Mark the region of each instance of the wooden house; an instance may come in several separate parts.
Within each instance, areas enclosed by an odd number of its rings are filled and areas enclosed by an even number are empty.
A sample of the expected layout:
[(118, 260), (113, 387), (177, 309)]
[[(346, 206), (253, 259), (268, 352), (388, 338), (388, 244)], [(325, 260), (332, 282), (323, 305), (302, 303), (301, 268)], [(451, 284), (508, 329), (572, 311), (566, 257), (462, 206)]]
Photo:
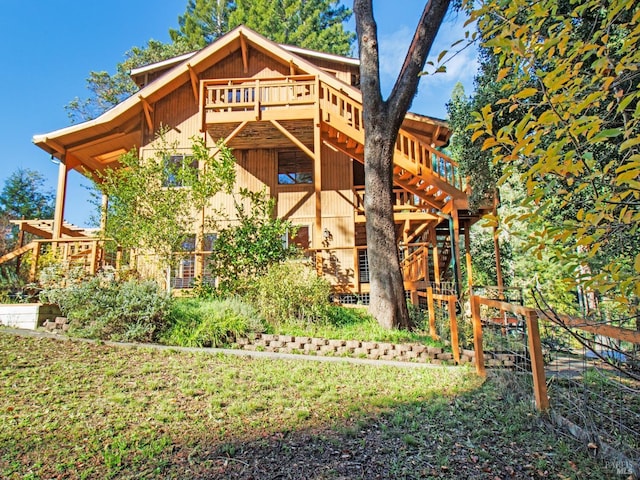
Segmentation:
[[(200, 135), (211, 148), (221, 138), (232, 148), (237, 161), (237, 186), (257, 190), (264, 188), (276, 201), (277, 214), (299, 226), (298, 242), (308, 251), (316, 255), (322, 272), (341, 293), (366, 296), (369, 285), (365, 227), (363, 150), (364, 136), (358, 60), (274, 43), (242, 25), (200, 51), (131, 71), (140, 91), (94, 120), (33, 137), (34, 143), (60, 161), (55, 218), (49, 222), (21, 221), (22, 228), (40, 236), (42, 240), (21, 247), (13, 256), (32, 250), (37, 257), (42, 242), (64, 247), (69, 258), (82, 258), (94, 271), (107, 261), (100, 251), (100, 239), (63, 223), (67, 174), (72, 168), (88, 175), (117, 164), (120, 155), (135, 147), (143, 158), (152, 157), (156, 144), (156, 133), (161, 125), (169, 127), (166, 140), (178, 143), (178, 151), (188, 151), (193, 135)], [(409, 112), (398, 135), (394, 159), (395, 215), (406, 289), (410, 292), (424, 291), (429, 283), (460, 279), (459, 244), (477, 218), (469, 213), (466, 186), (456, 164), (439, 149), (449, 141), (450, 132), (444, 121)], [(195, 277), (202, 277), (205, 251), (195, 248), (191, 256), (171, 275), (174, 288), (188, 287)], [(197, 220), (192, 233), (198, 236)], [(199, 238), (193, 245), (203, 245)]]

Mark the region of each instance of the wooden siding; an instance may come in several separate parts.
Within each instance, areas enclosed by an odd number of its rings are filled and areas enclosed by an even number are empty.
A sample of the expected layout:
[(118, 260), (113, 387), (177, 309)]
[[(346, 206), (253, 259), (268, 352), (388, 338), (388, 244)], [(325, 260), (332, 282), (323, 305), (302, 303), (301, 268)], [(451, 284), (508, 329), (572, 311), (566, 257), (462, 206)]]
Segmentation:
[(170, 95), (153, 105), (153, 111), (151, 115), (153, 121), (155, 132), (149, 132), (145, 127), (145, 147), (158, 148), (160, 143), (156, 136), (161, 126), (168, 128), (165, 137), (166, 141), (171, 145), (174, 141), (179, 148), (188, 148), (192, 145), (191, 137), (199, 135), (200, 129), (198, 111), (198, 105), (194, 97), (193, 91), (189, 83), (186, 83)]
[(289, 64), (284, 65), (254, 48), (249, 48), (248, 56), (249, 70), (245, 72), (240, 49), (235, 51), (227, 57), (206, 70), (199, 75), (199, 79), (240, 78), (266, 78), (277, 77), (290, 74)]

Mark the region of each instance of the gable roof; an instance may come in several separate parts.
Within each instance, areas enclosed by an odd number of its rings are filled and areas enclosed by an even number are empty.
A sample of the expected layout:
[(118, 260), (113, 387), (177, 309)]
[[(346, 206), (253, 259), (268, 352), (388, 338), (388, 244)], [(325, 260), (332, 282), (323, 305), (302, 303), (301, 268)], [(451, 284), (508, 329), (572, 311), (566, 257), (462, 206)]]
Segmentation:
[[(190, 81), (193, 73), (197, 75), (237, 50), (241, 49), (243, 43), (284, 64), (294, 65), (298, 71), (317, 76), (323, 81), (357, 102), (362, 103), (362, 93), (356, 88), (343, 82), (312, 63), (302, 56), (329, 59), (354, 64), (357, 60), (278, 44), (244, 26), (239, 26), (199, 51), (145, 67), (137, 70), (170, 67), (167, 71), (134, 94), (95, 119), (43, 134), (34, 135), (33, 143), (50, 154), (64, 161), (68, 167), (86, 173), (98, 170), (117, 159), (121, 154), (142, 143), (141, 119), (145, 108), (162, 99), (181, 86)], [(411, 114), (417, 123), (434, 123), (427, 117)]]

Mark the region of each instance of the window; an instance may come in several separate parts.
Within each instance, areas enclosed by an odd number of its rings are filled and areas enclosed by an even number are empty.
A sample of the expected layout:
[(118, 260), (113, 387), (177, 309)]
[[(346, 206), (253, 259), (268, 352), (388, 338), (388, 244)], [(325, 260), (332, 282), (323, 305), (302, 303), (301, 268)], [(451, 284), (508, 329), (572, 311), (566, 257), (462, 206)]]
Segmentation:
[(300, 151), (282, 151), (278, 153), (278, 185), (285, 185), (313, 184), (313, 161), (307, 155)]
[(179, 187), (188, 186), (190, 182), (197, 174), (198, 168), (198, 164), (197, 160), (191, 156), (177, 155), (165, 157), (163, 167), (163, 187)]

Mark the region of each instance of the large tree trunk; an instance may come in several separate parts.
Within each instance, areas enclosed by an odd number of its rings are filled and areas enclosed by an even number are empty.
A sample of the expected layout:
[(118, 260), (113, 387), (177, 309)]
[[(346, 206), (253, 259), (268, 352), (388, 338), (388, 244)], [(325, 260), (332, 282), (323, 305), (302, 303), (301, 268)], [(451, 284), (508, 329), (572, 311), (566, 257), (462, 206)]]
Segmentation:
[(371, 119), (372, 128), (366, 133), (368, 140), (365, 145), (365, 196), (364, 200), (370, 280), (370, 312), (384, 328), (409, 328), (409, 318), (404, 289), (403, 278), (399, 260), (393, 212), (393, 191), (392, 172), (393, 164), (388, 158), (392, 158), (395, 142), (388, 142), (395, 137), (384, 115)]
[(363, 97), (363, 107), (365, 138), (365, 206), (367, 241), (371, 290), (369, 311), (384, 328), (409, 327), (409, 318), (398, 254), (393, 212), (393, 158), (396, 138), (400, 127), (417, 89), (420, 71), (424, 68), (427, 56), (449, 4), (449, 0), (430, 0), (425, 7), (398, 78), (388, 99), (383, 101), (380, 86), (377, 28), (374, 18), (371, 0), (353, 0), (360, 55), (361, 86)]

